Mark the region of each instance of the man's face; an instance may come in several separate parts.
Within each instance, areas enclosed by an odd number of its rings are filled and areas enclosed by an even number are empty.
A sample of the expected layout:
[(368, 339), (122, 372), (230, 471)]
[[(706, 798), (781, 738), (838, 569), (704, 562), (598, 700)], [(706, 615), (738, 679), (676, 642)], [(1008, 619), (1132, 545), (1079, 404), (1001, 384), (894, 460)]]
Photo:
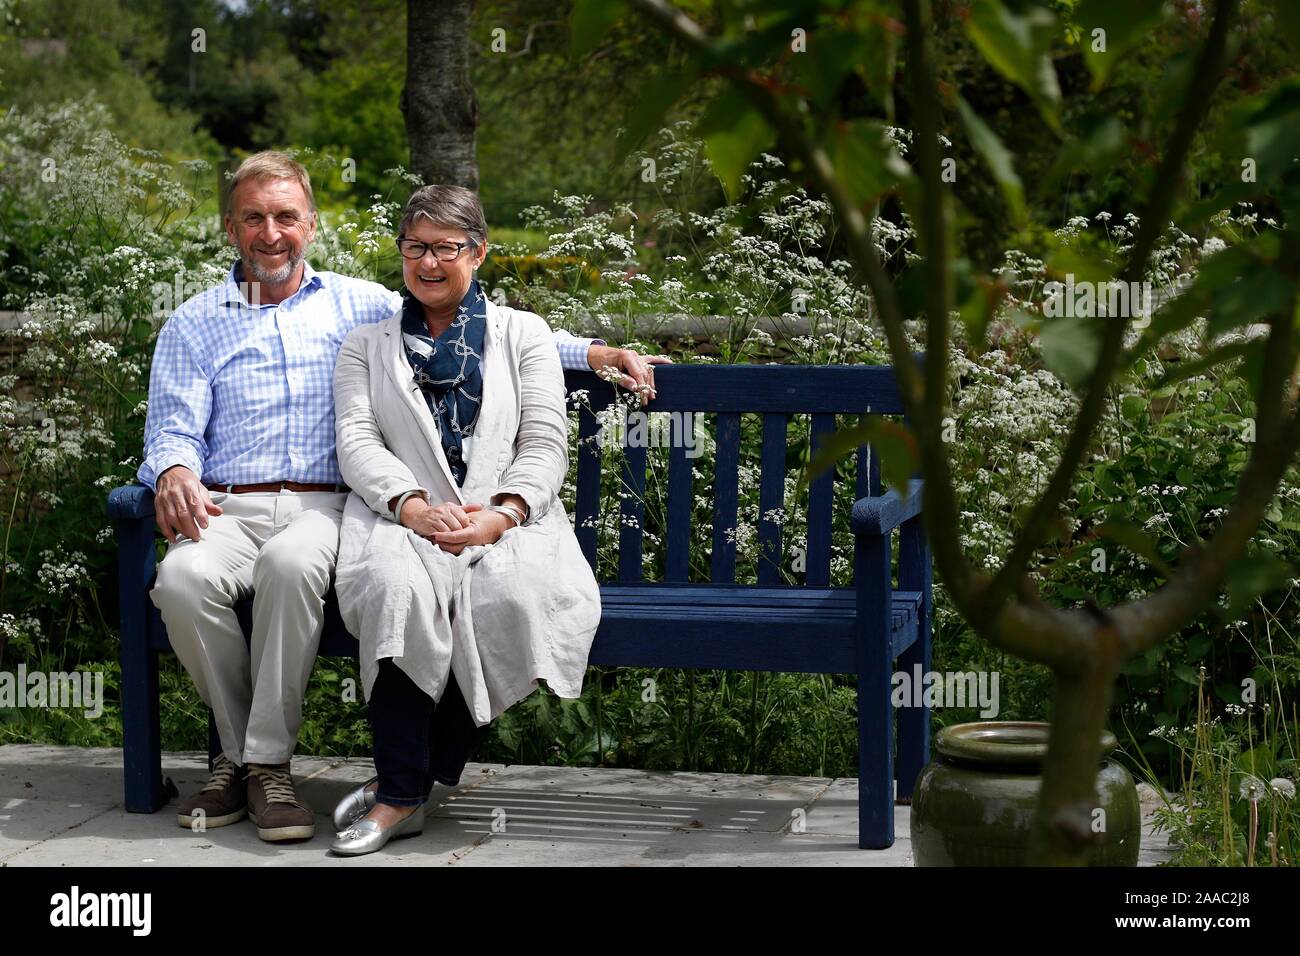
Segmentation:
[(252, 179), (240, 182), (231, 198), (230, 212), (224, 220), (229, 241), (238, 248), (247, 278), (271, 285), (282, 285), (291, 278), (304, 258), (306, 249), (314, 239), (316, 226), (314, 213), (301, 186), (293, 179)]

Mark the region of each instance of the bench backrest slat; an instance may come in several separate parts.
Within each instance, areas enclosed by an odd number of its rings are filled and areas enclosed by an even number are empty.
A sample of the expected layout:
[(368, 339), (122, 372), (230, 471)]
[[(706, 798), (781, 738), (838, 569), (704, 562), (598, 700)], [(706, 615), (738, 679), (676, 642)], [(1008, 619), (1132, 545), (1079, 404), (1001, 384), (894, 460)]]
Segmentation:
[[(640, 582), (643, 578), (643, 553), (644, 501), (648, 451), (645, 443), (624, 448), (624, 453), (620, 486), (621, 490), (618, 576), (620, 582)], [(625, 418), (625, 435), (632, 424)]]
[(737, 528), (740, 427), (740, 413), (727, 412), (716, 415), (713, 546), (710, 580), (717, 583), (734, 583), (736, 551), (735, 529)]
[[(878, 453), (874, 447), (862, 445), (856, 449), (856, 471), (855, 496), (859, 498), (870, 496), (880, 496), (881, 490), (880, 468)], [(865, 423), (868, 416), (861, 416), (860, 420)]]
[(575, 507), (575, 532), (584, 556), (592, 568), (596, 568), (598, 541), (597, 519), (599, 510), (601, 461), (597, 438), (599, 423), (591, 408), (579, 405), (579, 437), (577, 451), (578, 460), (577, 465)]
[(770, 412), (763, 416), (760, 463), (758, 534), (759, 551), (757, 574), (759, 584), (782, 584), (781, 570), (782, 558), (782, 522), (773, 512), (783, 510), (786, 461), (788, 415)]
[[(665, 581), (686, 583), (689, 579), (691, 515), (694, 502), (693, 481), (693, 459), (688, 458), (685, 443), (677, 442), (669, 449), (668, 506), (666, 536)], [(702, 438), (696, 436), (697, 443)]]
[[(805, 559), (806, 565), (806, 584), (810, 586), (828, 586), (830, 582), (830, 567), (832, 532), (832, 513), (835, 472), (833, 467), (821, 474), (809, 484), (808, 527)], [(810, 453), (815, 455), (823, 440), (835, 430), (835, 415), (819, 413), (811, 416), (810, 429)]]

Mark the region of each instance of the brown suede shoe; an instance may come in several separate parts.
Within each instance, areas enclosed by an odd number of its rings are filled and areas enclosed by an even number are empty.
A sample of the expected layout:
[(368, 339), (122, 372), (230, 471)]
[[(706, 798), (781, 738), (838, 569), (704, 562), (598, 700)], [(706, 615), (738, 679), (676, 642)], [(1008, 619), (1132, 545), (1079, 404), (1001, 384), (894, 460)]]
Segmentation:
[(247, 782), (248, 814), (257, 827), (259, 838), (271, 842), (308, 839), (314, 835), (314, 813), (295, 793), (289, 763), (276, 766), (250, 764)]
[(202, 829), (219, 827), (231, 824), (243, 819), (247, 812), (247, 767), (235, 764), (222, 754), (217, 757), (208, 783), (199, 791), (180, 804), (177, 819), (179, 825), (188, 829)]

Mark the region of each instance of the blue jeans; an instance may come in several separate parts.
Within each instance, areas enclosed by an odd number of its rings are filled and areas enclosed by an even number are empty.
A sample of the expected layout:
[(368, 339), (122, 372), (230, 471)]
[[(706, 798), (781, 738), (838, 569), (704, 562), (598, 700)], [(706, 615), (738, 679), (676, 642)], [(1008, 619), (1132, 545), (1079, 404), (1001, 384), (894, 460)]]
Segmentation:
[(377, 802), (408, 808), (426, 801), (435, 782), (453, 786), (458, 783), (465, 765), (479, 751), (489, 734), (491, 725), (476, 726), (453, 674), (449, 673), (448, 682), (441, 700), (436, 702), (416, 686), (390, 658), (380, 659), (378, 674), (367, 706), (374, 739), (374, 759), (378, 776)]

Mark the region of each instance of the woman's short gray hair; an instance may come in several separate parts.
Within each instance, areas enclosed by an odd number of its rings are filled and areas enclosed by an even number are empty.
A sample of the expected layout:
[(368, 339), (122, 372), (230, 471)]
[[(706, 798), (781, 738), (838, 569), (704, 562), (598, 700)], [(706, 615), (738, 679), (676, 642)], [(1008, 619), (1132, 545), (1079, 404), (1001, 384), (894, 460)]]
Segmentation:
[(419, 188), (407, 201), (399, 227), (399, 235), (404, 235), (417, 218), (427, 218), (436, 225), (461, 229), (477, 247), (486, 245), (487, 227), (483, 208), (476, 194), (472, 191), (463, 187), (451, 185), (429, 185)]

